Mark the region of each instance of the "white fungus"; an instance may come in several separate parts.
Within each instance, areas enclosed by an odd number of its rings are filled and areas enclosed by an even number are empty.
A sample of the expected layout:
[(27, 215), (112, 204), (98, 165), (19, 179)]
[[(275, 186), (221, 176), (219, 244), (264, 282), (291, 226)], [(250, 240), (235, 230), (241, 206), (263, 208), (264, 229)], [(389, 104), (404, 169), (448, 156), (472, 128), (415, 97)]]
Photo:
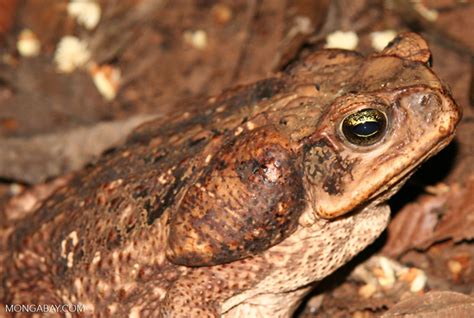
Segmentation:
[(73, 71), (77, 68), (84, 67), (90, 59), (91, 55), (87, 47), (87, 44), (76, 37), (72, 36), (64, 36), (60, 41), (57, 46), (54, 57), (54, 60), (57, 65), (57, 67), (60, 72), (69, 73)]
[(67, 10), (68, 14), (76, 19), (79, 24), (83, 25), (86, 29), (91, 30), (95, 28), (100, 21), (101, 13), (101, 9), (98, 3), (92, 0), (72, 0), (68, 3)]
[(336, 48), (341, 49), (354, 50), (357, 46), (359, 38), (355, 32), (351, 31), (346, 32), (342, 31), (336, 31), (326, 36), (326, 43), (325, 48)]

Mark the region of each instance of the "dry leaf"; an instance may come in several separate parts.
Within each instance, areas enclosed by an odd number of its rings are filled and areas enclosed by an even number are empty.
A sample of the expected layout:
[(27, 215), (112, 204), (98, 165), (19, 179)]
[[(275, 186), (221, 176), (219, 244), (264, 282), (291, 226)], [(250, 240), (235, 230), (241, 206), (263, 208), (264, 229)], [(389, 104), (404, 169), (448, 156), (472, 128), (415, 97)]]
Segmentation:
[(388, 231), (388, 240), (382, 251), (385, 254), (391, 256), (398, 256), (411, 249), (425, 249), (437, 242), (452, 239), (455, 243), (464, 240), (469, 240), (474, 238), (474, 209), (474, 176), (470, 176), (464, 185), (454, 184), (449, 187), (449, 191), (440, 193), (436, 195), (424, 195), (416, 202), (408, 205), (397, 214), (389, 226)]
[(474, 310), (474, 298), (463, 294), (447, 291), (438, 291), (434, 292), (430, 292), (421, 296), (417, 295), (403, 300), (394, 306), (381, 317), (383, 318), (402, 317), (407, 318), (411, 317), (422, 318), (434, 318), (457, 317), (455, 318), (472, 317)]

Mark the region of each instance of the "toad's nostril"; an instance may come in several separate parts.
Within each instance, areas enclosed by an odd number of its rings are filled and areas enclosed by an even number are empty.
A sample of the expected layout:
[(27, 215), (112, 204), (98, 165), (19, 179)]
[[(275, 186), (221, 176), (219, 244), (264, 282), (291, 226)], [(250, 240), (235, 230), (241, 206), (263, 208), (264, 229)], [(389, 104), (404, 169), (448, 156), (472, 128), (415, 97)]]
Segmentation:
[(422, 94), (420, 102), (420, 106), (423, 108), (437, 108), (441, 105), (441, 101), (439, 97), (437, 95), (433, 94), (429, 93), (431, 94)]
[(433, 122), (436, 118), (442, 103), (438, 95), (431, 93), (426, 93), (421, 95), (420, 93), (418, 105), (421, 107), (416, 108), (419, 114), (423, 117), (425, 122), (429, 123)]
[(415, 92), (403, 98), (403, 102), (401, 103), (406, 103), (406, 106), (413, 111), (417, 118), (422, 122), (429, 124), (436, 120), (442, 107), (442, 101), (438, 94), (431, 92)]

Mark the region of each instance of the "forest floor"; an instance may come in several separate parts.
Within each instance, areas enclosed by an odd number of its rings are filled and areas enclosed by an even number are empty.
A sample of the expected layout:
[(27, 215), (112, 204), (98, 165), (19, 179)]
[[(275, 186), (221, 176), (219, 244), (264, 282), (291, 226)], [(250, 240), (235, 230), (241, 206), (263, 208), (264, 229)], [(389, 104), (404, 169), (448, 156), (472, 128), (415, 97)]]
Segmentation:
[[(467, 317), (474, 312), (474, 152), (474, 3), (470, 1), (334, 0), (230, 0), (226, 1), (208, 0), (178, 1), (156, 0), (98, 0), (100, 15), (92, 8), (80, 9), (77, 18), (66, 0), (0, 0), (0, 206), (28, 205), (45, 195), (47, 185), (61, 184), (62, 177), (90, 162), (100, 154), (121, 142), (132, 128), (148, 119), (186, 110), (186, 100), (199, 96), (216, 94), (228, 87), (258, 80), (285, 68), (288, 64), (311, 51), (324, 47), (328, 35), (337, 31), (354, 32), (358, 39), (355, 49), (366, 54), (375, 52), (374, 34), (384, 35), (409, 30), (420, 33), (428, 40), (433, 54), (434, 70), (447, 84), (464, 113), (454, 142), (424, 165), (391, 201), (393, 219), (384, 234), (362, 254), (319, 284), (299, 308), (296, 317), (365, 317), (405, 315), (420, 317)], [(5, 209), (0, 208), (0, 218), (4, 218)]]

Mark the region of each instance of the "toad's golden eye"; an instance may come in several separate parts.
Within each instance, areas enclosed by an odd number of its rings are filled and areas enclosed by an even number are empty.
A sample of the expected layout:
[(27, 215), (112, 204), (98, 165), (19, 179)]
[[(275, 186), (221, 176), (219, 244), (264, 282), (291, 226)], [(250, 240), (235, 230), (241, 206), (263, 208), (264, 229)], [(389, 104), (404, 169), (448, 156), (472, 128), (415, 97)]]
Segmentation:
[(347, 116), (342, 122), (341, 130), (344, 136), (350, 143), (361, 146), (368, 146), (374, 144), (382, 138), (386, 130), (387, 124), (387, 119), (385, 114), (379, 110), (375, 109), (363, 109)]

